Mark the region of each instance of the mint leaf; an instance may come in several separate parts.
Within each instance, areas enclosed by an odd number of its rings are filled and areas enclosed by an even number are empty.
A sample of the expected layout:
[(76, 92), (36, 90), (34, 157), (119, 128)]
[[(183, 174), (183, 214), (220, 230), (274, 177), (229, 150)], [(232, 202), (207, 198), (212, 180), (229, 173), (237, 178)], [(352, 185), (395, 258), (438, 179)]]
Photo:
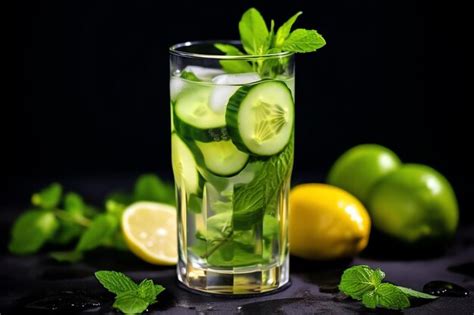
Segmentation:
[(82, 235), (76, 247), (76, 250), (81, 251), (85, 251), (94, 249), (102, 245), (108, 239), (112, 236), (117, 229), (119, 224), (119, 220), (115, 216), (111, 214), (101, 214), (94, 219), (91, 224), (87, 229)]
[(70, 213), (64, 212), (60, 215), (61, 216), (57, 215), (58, 223), (59, 221), (59, 226), (53, 238), (51, 238), (51, 242), (57, 244), (68, 244), (79, 237), (82, 233), (84, 231), (84, 227), (75, 222), (74, 218)]
[(247, 61), (241, 60), (220, 60), (219, 62), (221, 65), (224, 71), (228, 73), (244, 73), (253, 72), (253, 68), (252, 67)]
[(74, 263), (79, 261), (83, 258), (83, 254), (81, 252), (73, 250), (74, 251), (62, 251), (52, 252), (48, 255), (54, 259), (59, 262), (65, 262)]
[(349, 268), (345, 270), (341, 278), (339, 286), (339, 290), (346, 294), (354, 299), (361, 300), (364, 294), (373, 291), (378, 286), (379, 286), (385, 275), (380, 269), (374, 270), (368, 266), (364, 265), (357, 265)]
[(297, 29), (292, 32), (282, 45), (282, 49), (286, 51), (301, 53), (313, 52), (322, 47), (326, 44), (324, 38), (315, 30)]
[(173, 205), (175, 205), (175, 191), (173, 186), (164, 182), (157, 176), (153, 174), (145, 174), (140, 176), (137, 180), (135, 184), (134, 191), (134, 197), (135, 201), (150, 201), (161, 202)]
[(11, 239), (9, 245), (8, 244), (9, 251), (15, 254), (31, 254), (37, 252), (55, 233), (58, 227), (58, 223), (55, 215), (51, 212), (43, 210), (29, 210), (21, 215), (15, 222), (12, 228), (11, 235)]
[(120, 192), (115, 192), (108, 194), (105, 199), (107, 203), (108, 199), (109, 200), (122, 204), (127, 205), (131, 204), (134, 200), (133, 199), (133, 195), (128, 193)]
[(227, 55), (236, 56), (244, 55), (243, 52), (241, 52), (239, 48), (233, 45), (227, 44), (218, 43), (214, 45), (216, 48)]
[[(219, 62), (226, 73), (244, 73), (253, 71), (252, 67), (248, 61), (242, 60), (220, 60)], [(236, 56), (243, 55), (243, 53), (236, 47), (232, 45), (227, 44), (223, 44), (217, 43), (219, 44), (215, 44), (215, 47), (227, 55)]]
[(53, 183), (48, 186), (39, 192), (32, 195), (31, 200), (32, 204), (36, 206), (40, 207), (44, 209), (48, 209), (55, 208), (59, 204), (62, 192), (62, 186), (57, 183)]
[(338, 288), (345, 294), (350, 296), (355, 299), (360, 300), (368, 308), (375, 309), (376, 307), (397, 310), (403, 309), (411, 306), (408, 297), (430, 299), (435, 299), (438, 297), (407, 288), (394, 285), (390, 283), (383, 283), (381, 282), (385, 276), (384, 272), (379, 269), (374, 270), (365, 265), (358, 265), (346, 269), (343, 274)]
[(189, 71), (182, 71), (180, 77), (183, 79), (193, 81), (201, 81), (193, 72)]
[(95, 276), (104, 287), (111, 292), (117, 294), (113, 306), (114, 307), (125, 313), (140, 313), (146, 310), (149, 305), (156, 302), (156, 296), (166, 289), (160, 285), (155, 285), (152, 280), (145, 279), (138, 285), (131, 279), (123, 273), (112, 271), (96, 271)]
[(155, 286), (152, 280), (146, 279), (139, 284), (138, 291), (139, 296), (143, 299), (148, 303), (151, 304), (155, 302), (156, 302), (156, 291)]
[(406, 308), (410, 306), (410, 302), (405, 294), (396, 286), (389, 283), (382, 283), (376, 287), (373, 291), (365, 293), (362, 298), (362, 303), (367, 307), (372, 309), (377, 307), (395, 310), (400, 310)]
[(254, 161), (261, 164), (261, 168), (250, 183), (242, 185), (236, 185), (234, 189), (234, 196), (233, 225), (235, 230), (241, 229), (246, 230), (257, 224), (262, 224), (263, 217), (264, 213), (275, 210), (270, 206), (274, 204), (270, 201), (275, 198), (283, 182), (287, 177), (292, 168), (294, 138), (292, 137), (286, 148), (280, 154), (272, 156), (264, 161)]
[(166, 289), (163, 286), (159, 285), (154, 285), (155, 291), (155, 296), (156, 296), (163, 292)]
[(294, 15), (287, 21), (281, 26), (279, 28), (277, 31), (275, 38), (275, 42), (274, 46), (277, 47), (282, 47), (283, 44), (290, 34), (292, 26), (300, 15), (302, 14), (301, 10), (300, 12), (298, 12)]
[(112, 293), (119, 294), (131, 291), (137, 290), (138, 286), (133, 280), (124, 274), (120, 272), (103, 270), (95, 272), (95, 276), (100, 283), (109, 291)]
[(137, 291), (131, 291), (118, 294), (113, 305), (113, 307), (118, 309), (124, 313), (128, 314), (132, 314), (141, 313), (145, 311), (149, 305), (149, 303), (139, 296)]
[(74, 215), (78, 215), (82, 216), (84, 212), (85, 206), (85, 204), (81, 196), (76, 193), (70, 192), (65, 195), (64, 200), (64, 206), (66, 211)]
[(269, 47), (267, 47), (267, 39), (269, 32), (266, 24), (262, 16), (259, 11), (254, 8), (249, 8), (243, 15), (239, 23), (239, 29), (241, 41), (245, 50), (248, 54), (255, 55), (259, 55), (264, 54)]
[(106, 212), (113, 215), (117, 217), (118, 220), (121, 220), (122, 215), (126, 207), (127, 206), (123, 204), (115, 201), (113, 200), (106, 200), (105, 204)]
[(397, 288), (401, 290), (404, 294), (410, 297), (416, 298), (431, 299), (436, 299), (439, 297), (437, 296), (431, 295), (426, 293), (417, 291), (412, 289), (400, 286), (397, 286)]

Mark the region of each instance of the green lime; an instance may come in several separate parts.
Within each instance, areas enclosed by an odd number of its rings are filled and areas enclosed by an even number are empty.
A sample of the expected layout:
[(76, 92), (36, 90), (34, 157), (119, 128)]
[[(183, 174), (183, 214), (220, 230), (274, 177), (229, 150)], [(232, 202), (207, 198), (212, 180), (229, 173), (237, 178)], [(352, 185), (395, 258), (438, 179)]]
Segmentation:
[(405, 164), (376, 183), (370, 193), (368, 203), (369, 211), (375, 227), (379, 230), (406, 243), (433, 243), (429, 240), (448, 240), (454, 235), (458, 222), (458, 207), (455, 195), (450, 184), (444, 176), (428, 166), (413, 164)]
[(367, 202), (368, 193), (375, 182), (385, 175), (396, 169), (400, 166), (401, 162), (397, 155), (389, 149), (379, 145), (371, 144), (363, 144), (354, 147), (342, 154), (333, 165), (329, 173), (327, 181), (329, 184), (337, 186), (349, 192), (365, 203)]

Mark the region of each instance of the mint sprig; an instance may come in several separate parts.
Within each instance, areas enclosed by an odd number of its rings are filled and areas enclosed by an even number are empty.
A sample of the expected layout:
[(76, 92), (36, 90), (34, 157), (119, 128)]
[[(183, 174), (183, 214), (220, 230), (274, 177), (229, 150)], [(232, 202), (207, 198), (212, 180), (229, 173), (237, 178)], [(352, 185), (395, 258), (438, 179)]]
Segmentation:
[(382, 282), (386, 274), (379, 269), (373, 269), (365, 265), (359, 265), (348, 268), (343, 272), (339, 286), (340, 291), (354, 299), (361, 301), (365, 307), (373, 309), (378, 307), (388, 309), (399, 310), (410, 307), (410, 298), (436, 299), (438, 297), (411, 289), (395, 285), (390, 283)]
[(95, 276), (100, 283), (110, 292), (115, 294), (115, 301), (113, 307), (118, 309), (124, 313), (128, 314), (141, 313), (147, 309), (149, 305), (156, 303), (156, 297), (166, 289), (160, 285), (153, 284), (153, 280), (145, 279), (139, 284), (135, 283), (131, 278), (120, 272), (103, 270), (105, 271), (96, 271)]
[[(275, 21), (271, 20), (269, 29), (264, 19), (258, 10), (254, 8), (250, 8), (243, 14), (238, 26), (239, 26), (240, 39), (245, 52), (250, 55), (261, 55), (277, 53), (284, 51), (298, 53), (304, 53), (313, 52), (325, 46), (326, 42), (322, 35), (315, 30), (305, 29), (301, 28), (291, 31), (294, 24), (302, 12), (298, 12), (281, 25), (275, 33)], [(257, 60), (249, 62), (244, 60), (224, 60), (220, 61), (221, 66), (226, 72), (231, 73), (247, 72), (256, 71), (263, 77), (274, 77), (282, 72), (287, 61), (283, 58), (275, 60)], [(245, 55), (238, 48), (232, 45), (219, 43), (214, 46), (224, 54), (234, 56)]]

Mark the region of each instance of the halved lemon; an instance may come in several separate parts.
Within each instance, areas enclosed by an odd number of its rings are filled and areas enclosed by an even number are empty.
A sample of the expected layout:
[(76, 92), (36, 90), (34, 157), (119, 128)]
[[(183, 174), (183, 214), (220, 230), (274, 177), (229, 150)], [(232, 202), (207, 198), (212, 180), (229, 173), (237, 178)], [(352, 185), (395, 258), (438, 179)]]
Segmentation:
[(137, 202), (132, 204), (124, 211), (122, 219), (122, 229), (126, 243), (131, 251), (141, 259), (152, 264), (161, 265), (175, 265), (177, 262), (177, 220), (176, 209), (169, 205), (153, 202)]

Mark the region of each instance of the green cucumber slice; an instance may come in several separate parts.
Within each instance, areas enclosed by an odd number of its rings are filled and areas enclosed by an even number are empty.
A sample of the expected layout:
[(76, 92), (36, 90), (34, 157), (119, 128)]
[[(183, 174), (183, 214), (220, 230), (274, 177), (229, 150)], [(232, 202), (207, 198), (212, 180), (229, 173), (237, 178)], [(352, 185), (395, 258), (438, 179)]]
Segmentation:
[(206, 168), (215, 174), (221, 176), (231, 176), (241, 171), (245, 166), (249, 158), (249, 155), (238, 150), (231, 140), (226, 141), (212, 142), (204, 142), (196, 141), (196, 144), (202, 153)]
[(204, 142), (228, 140), (229, 136), (225, 124), (225, 114), (218, 114), (211, 110), (208, 104), (209, 97), (211, 92), (211, 87), (207, 86), (195, 86), (182, 92), (175, 102), (173, 120), (174, 126), (177, 132), (184, 138), (191, 140), (196, 140)]
[(239, 150), (260, 156), (268, 156), (273, 155), (283, 150), (290, 140), (294, 123), (294, 104), (292, 94), (290, 90), (284, 82), (273, 80), (268, 80), (260, 83), (241, 87), (230, 99), (226, 111), (226, 121), (229, 134), (233, 142)]
[(185, 187), (187, 194), (199, 194), (200, 190), (200, 183), (201, 179), (197, 169), (197, 164), (195, 159), (191, 151), (184, 141), (174, 132), (171, 137), (172, 147), (172, 164), (175, 181), (177, 187), (181, 188)]

